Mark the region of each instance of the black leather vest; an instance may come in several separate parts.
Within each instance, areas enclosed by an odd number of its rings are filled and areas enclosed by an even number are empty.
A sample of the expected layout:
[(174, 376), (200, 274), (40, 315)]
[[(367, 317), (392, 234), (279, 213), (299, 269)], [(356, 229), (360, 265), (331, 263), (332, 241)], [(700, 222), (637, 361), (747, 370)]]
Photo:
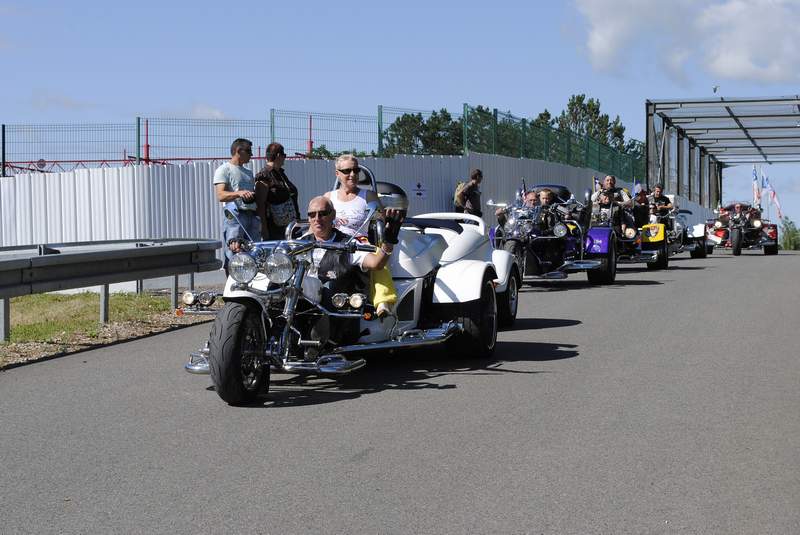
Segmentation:
[[(368, 273), (363, 272), (359, 266), (350, 264), (350, 255), (346, 253), (340, 253), (332, 251), (326, 251), (318, 267), (318, 277), (325, 287), (329, 289), (334, 293), (339, 292), (353, 293), (358, 292), (366, 293), (369, 277)], [(350, 237), (334, 228), (334, 242), (346, 242)]]

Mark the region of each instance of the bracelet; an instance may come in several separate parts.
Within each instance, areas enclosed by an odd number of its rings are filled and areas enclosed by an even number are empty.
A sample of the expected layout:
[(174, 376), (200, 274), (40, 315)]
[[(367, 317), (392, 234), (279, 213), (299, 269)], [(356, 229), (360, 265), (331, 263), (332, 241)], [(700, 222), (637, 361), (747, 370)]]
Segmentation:
[(387, 250), (383, 248), (383, 245), (380, 249), (385, 255), (389, 256), (394, 252), (392, 251), (387, 251)]

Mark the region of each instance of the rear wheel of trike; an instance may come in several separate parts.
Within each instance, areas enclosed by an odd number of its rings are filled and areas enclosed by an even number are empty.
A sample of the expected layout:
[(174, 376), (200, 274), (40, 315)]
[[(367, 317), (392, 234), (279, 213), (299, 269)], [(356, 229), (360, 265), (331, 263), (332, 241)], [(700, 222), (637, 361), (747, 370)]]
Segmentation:
[(764, 255), (774, 255), (778, 254), (778, 245), (776, 244), (776, 245), (763, 246), (763, 251)]
[(508, 327), (514, 324), (517, 314), (519, 295), (519, 289), (521, 285), (521, 280), (515, 267), (512, 267), (509, 277), (508, 284), (506, 290), (498, 296), (498, 319), (500, 327)]
[(241, 303), (228, 301), (217, 315), (211, 331), (209, 347), (209, 364), (212, 381), (219, 396), (230, 405), (237, 405), (251, 403), (256, 400), (259, 394), (268, 390), (270, 377), (269, 363), (262, 363), (264, 344), (264, 337), (259, 310)]
[(612, 284), (615, 280), (617, 268), (617, 261), (615, 240), (611, 239), (609, 242), (608, 250), (606, 255), (602, 262), (602, 266), (598, 268), (587, 270), (587, 275), (588, 281), (592, 284)]
[(461, 314), (459, 319), (463, 324), (464, 329), (463, 333), (454, 337), (452, 347), (456, 355), (479, 358), (489, 358), (495, 350), (498, 326), (497, 300), (492, 275), (488, 271), (482, 280), (480, 299), (461, 304)]

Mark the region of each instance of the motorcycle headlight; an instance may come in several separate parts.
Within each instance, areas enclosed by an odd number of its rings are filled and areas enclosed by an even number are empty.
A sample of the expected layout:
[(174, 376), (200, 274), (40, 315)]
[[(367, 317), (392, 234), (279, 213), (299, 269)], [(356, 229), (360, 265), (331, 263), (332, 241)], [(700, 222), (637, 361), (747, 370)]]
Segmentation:
[(248, 253), (236, 253), (231, 259), (229, 263), (229, 274), (237, 283), (245, 284), (254, 279), (257, 273), (257, 265), (255, 260)]
[(756, 219), (752, 221), (752, 223), (753, 227), (757, 229), (762, 227), (762, 221), (758, 219)]
[(335, 293), (331, 299), (332, 303), (335, 308), (340, 308), (344, 307), (348, 300), (347, 294), (343, 293)]
[(566, 236), (568, 233), (568, 227), (564, 224), (559, 222), (554, 225), (553, 230), (554, 235), (559, 238)]
[(268, 279), (272, 282), (278, 284), (283, 284), (292, 277), (294, 270), (292, 259), (286, 254), (282, 252), (273, 252), (267, 259), (264, 265), (264, 271)]
[(366, 299), (366, 296), (362, 294), (358, 293), (351, 295), (349, 299), (349, 303), (351, 307), (357, 309), (362, 307)]
[(627, 239), (631, 239), (635, 237), (636, 235), (636, 230), (633, 228), (626, 228), (624, 232), (624, 234)]
[(185, 306), (191, 306), (195, 303), (196, 299), (194, 292), (190, 291), (184, 291), (181, 297), (181, 300)]
[(653, 237), (657, 236), (659, 231), (658, 227), (654, 226), (650, 226), (648, 230), (650, 236)]
[(199, 294), (198, 299), (199, 304), (203, 306), (209, 306), (213, 304), (215, 300), (215, 294), (212, 292), (203, 292)]
[(722, 222), (720, 221), (715, 221), (714, 224), (714, 228), (718, 229), (722, 227)]
[(525, 221), (520, 222), (519, 229), (520, 227), (520, 232), (522, 235), (526, 235), (530, 234), (533, 228), (533, 224), (532, 221), (528, 220), (523, 220)]

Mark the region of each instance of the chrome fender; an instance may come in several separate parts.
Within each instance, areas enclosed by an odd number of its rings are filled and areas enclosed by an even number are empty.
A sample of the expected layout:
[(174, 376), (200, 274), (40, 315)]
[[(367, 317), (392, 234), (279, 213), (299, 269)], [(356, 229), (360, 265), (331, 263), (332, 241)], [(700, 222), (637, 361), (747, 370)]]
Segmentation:
[(498, 278), (494, 266), (490, 263), (478, 260), (461, 260), (438, 268), (434, 286), (433, 303), (460, 303), (480, 299), (481, 283), (485, 274), (488, 270), (493, 279)]

